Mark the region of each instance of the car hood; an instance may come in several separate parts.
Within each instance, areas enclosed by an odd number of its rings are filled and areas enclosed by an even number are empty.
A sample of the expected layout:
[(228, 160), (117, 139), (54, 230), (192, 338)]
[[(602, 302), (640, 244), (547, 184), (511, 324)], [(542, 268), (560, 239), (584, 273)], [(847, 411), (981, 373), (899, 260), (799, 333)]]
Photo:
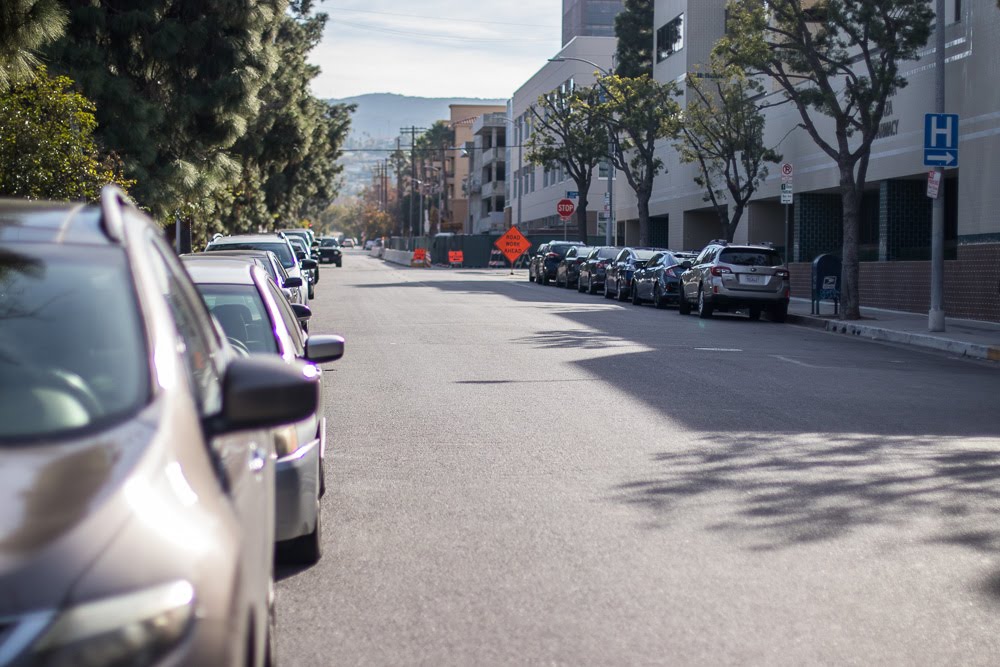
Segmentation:
[(130, 511), (118, 492), (155, 431), (144, 420), (133, 418), (124, 424), (91, 436), (52, 444), (26, 445), (14, 447), (0, 446), (0, 617), (33, 610), (57, 607), (77, 581), (128, 521)]

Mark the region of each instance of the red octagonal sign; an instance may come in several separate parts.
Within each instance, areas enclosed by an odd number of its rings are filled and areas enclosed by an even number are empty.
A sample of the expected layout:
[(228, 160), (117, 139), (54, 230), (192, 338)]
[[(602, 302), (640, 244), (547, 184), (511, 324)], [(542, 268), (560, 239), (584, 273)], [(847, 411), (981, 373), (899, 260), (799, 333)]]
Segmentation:
[(571, 199), (565, 198), (559, 201), (556, 208), (558, 215), (562, 218), (567, 219), (571, 217), (575, 211), (575, 204)]

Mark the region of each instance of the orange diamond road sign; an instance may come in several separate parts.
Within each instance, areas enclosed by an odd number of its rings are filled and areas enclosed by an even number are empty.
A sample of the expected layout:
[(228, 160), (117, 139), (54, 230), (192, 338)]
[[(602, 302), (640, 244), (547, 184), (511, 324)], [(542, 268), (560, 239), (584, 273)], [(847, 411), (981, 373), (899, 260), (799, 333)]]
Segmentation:
[(512, 264), (525, 252), (531, 247), (531, 242), (515, 227), (511, 227), (508, 231), (495, 242), (495, 245), (508, 260)]

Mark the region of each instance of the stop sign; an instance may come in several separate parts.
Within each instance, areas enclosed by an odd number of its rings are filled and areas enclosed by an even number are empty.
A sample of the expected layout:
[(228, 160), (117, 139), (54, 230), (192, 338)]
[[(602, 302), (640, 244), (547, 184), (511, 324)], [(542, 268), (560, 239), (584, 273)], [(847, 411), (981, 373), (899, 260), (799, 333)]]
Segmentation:
[(559, 201), (556, 208), (558, 215), (562, 218), (571, 218), (576, 209), (575, 204), (571, 199), (565, 198)]

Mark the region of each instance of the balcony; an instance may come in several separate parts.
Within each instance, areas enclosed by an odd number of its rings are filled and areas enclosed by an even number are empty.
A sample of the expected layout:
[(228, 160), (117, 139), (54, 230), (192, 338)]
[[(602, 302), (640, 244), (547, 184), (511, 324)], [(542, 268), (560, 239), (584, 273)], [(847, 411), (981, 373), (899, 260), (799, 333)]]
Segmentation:
[(496, 162), (504, 162), (506, 157), (506, 147), (494, 147), (482, 150), (482, 165), (486, 166)]
[(491, 181), (483, 183), (481, 189), (482, 198), (487, 198), (497, 196), (505, 196), (505, 182), (501, 180), (499, 181)]
[(464, 184), (465, 193), (467, 196), (480, 193), (482, 191), (482, 187), (481, 182), (475, 179), (472, 179)]
[(476, 221), (475, 228), (475, 233), (494, 232), (505, 230), (505, 218), (503, 212), (491, 212), (481, 217)]
[(478, 117), (473, 123), (472, 130), (473, 135), (477, 135), (481, 134), (486, 130), (491, 130), (494, 128), (506, 128), (507, 124), (506, 119), (506, 114), (502, 112), (497, 112), (493, 113), (488, 113)]

